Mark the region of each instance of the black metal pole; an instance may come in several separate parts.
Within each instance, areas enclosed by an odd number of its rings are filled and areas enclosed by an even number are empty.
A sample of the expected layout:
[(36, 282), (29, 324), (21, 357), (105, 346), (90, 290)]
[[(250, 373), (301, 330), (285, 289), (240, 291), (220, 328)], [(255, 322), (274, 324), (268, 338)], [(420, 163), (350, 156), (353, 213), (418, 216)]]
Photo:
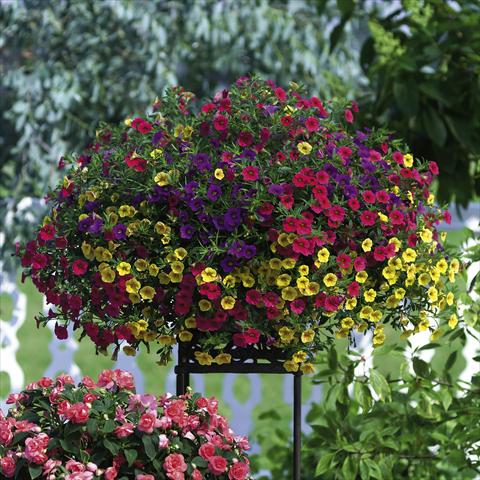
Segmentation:
[(301, 407), (302, 403), (301, 394), (301, 381), (302, 377), (301, 373), (294, 373), (294, 384), (293, 427), (293, 480), (300, 480), (301, 467)]

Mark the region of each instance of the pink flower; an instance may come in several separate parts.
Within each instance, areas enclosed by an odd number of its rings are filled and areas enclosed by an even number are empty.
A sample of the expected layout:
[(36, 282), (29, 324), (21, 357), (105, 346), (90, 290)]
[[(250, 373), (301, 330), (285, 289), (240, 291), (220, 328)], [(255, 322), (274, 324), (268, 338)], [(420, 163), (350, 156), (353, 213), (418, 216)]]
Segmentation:
[(168, 438), (165, 434), (161, 434), (159, 437), (159, 448), (168, 448), (170, 442)]
[(155, 480), (155, 477), (153, 475), (147, 474), (137, 474), (135, 478), (135, 480)]
[(208, 466), (210, 471), (215, 475), (220, 475), (226, 471), (228, 463), (226, 459), (224, 457), (220, 456), (213, 456), (209, 459), (209, 463)]
[(58, 460), (48, 459), (43, 466), (43, 476), (46, 477), (51, 474), (55, 472), (62, 463), (60, 460)]
[[(89, 471), (85, 471), (83, 472), (77, 472), (69, 474), (65, 476), (65, 480), (92, 480), (94, 477), (94, 473)], [(107, 478), (106, 475), (105, 478)], [(106, 479), (109, 480), (111, 479)]]
[(72, 423), (77, 424), (83, 424), (87, 422), (89, 418), (90, 407), (84, 403), (80, 402), (71, 406), (67, 413), (66, 412), (66, 416)]
[(33, 437), (25, 439), (25, 457), (29, 463), (34, 463), (40, 465), (44, 463), (48, 460), (46, 453), (46, 449), (49, 441), (49, 437), (45, 433), (41, 433)]
[(250, 471), (249, 466), (246, 464), (242, 462), (236, 462), (230, 467), (229, 474), (229, 480), (245, 480)]
[(308, 117), (306, 121), (305, 122), (305, 126), (309, 132), (313, 132), (318, 130), (319, 128), (319, 122), (317, 118), (313, 117)]
[(352, 112), (350, 109), (346, 109), (344, 112), (344, 115), (346, 122), (352, 124), (354, 120), (354, 117)]
[(398, 210), (395, 210), (390, 213), (389, 218), (393, 226), (394, 225), (403, 225), (404, 223), (404, 217), (403, 213)]
[(52, 240), (55, 236), (56, 231), (54, 226), (52, 224), (48, 224), (43, 226), (40, 230), (38, 235), (41, 240), (45, 241)]
[(365, 226), (372, 226), (376, 223), (377, 216), (374, 212), (370, 211), (363, 211), (360, 215), (360, 219), (361, 223)]
[(10, 423), (4, 420), (0, 420), (0, 445), (7, 446), (10, 444), (13, 438), (13, 432), (12, 432)]
[(116, 427), (114, 431), (114, 435), (118, 438), (125, 438), (133, 434), (134, 430), (134, 426), (131, 422), (128, 422)]
[(213, 444), (209, 443), (204, 443), (199, 449), (199, 455), (206, 460), (208, 460), (215, 455), (215, 447)]
[(72, 459), (68, 460), (65, 466), (66, 469), (71, 472), (82, 472), (86, 470), (86, 466), (83, 464)]
[(258, 180), (259, 176), (258, 168), (254, 166), (248, 166), (243, 169), (242, 174), (244, 180), (247, 181), (254, 181)]
[(152, 433), (155, 427), (157, 420), (157, 415), (156, 411), (154, 412), (148, 412), (141, 415), (138, 425), (138, 430), (139, 430), (146, 433)]
[(429, 168), (430, 172), (434, 175), (438, 175), (439, 174), (439, 170), (437, 162), (431, 161), (429, 163)]
[(239, 133), (238, 142), (238, 144), (242, 147), (247, 147), (253, 144), (253, 135), (249, 132), (243, 131)]
[(180, 472), (185, 472), (188, 468), (186, 463), (182, 454), (173, 453), (166, 457), (163, 465), (164, 469), (167, 473)]
[(112, 466), (113, 467), (110, 467), (105, 470), (104, 477), (107, 480), (115, 480), (118, 475), (118, 471), (116, 467)]
[(14, 458), (10, 457), (2, 457), (4, 458), (0, 458), (0, 469), (3, 475), (7, 478), (13, 478), (16, 467), (16, 463)]
[(356, 257), (354, 261), (354, 268), (357, 272), (365, 270), (365, 269), (367, 265), (366, 259), (363, 257)]
[(227, 129), (228, 127), (228, 119), (226, 116), (219, 114), (220, 115), (216, 115), (213, 121), (214, 128), (218, 131), (222, 131)]
[(351, 263), (351, 257), (346, 254), (341, 254), (337, 256), (336, 260), (339, 267), (343, 269), (347, 269), (350, 267)]
[(73, 273), (78, 276), (82, 276), (83, 275), (87, 272), (88, 268), (88, 264), (85, 260), (81, 259), (78, 259), (73, 262), (72, 267)]
[(202, 474), (199, 470), (195, 469), (192, 473), (192, 480), (203, 480), (204, 478)]

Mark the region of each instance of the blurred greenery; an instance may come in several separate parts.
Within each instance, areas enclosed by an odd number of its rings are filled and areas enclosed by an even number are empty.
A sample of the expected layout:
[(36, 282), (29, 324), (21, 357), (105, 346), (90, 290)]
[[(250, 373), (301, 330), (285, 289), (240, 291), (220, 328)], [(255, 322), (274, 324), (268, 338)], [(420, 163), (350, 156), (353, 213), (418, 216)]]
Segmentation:
[[(322, 403), (315, 403), (306, 418), (313, 431), (304, 437), (302, 452), (302, 479), (321, 479), (362, 480), (371, 479), (388, 480), (402, 478), (446, 480), (451, 478), (476, 479), (480, 471), (479, 453), (480, 417), (480, 373), (475, 373), (470, 382), (454, 381), (450, 372), (455, 360), (455, 354), (450, 356), (437, 372), (415, 354), (410, 358), (414, 372), (410, 371), (408, 359), (403, 361), (401, 371), (384, 377), (376, 368), (365, 369), (365, 359), (359, 356), (352, 358), (331, 350), (321, 362), (323, 368), (313, 380), (324, 385), (324, 399)], [(281, 448), (278, 444), (271, 447), (264, 455), (270, 460), (272, 477), (278, 480), (291, 478), (291, 449)], [(383, 347), (376, 352), (376, 356), (390, 356), (393, 350)], [(263, 415), (274, 420), (277, 414), (272, 411)], [(474, 359), (480, 363), (480, 355)]]
[(201, 97), (210, 95), (242, 75), (254, 72), (286, 85), (291, 80), (303, 82), (312, 93), (327, 98), (342, 96), (358, 99), (362, 107), (360, 120), (372, 124), (386, 124), (409, 142), (417, 155), (437, 160), (441, 168), (439, 195), (441, 200), (454, 199), (461, 205), (479, 193), (480, 97), (480, 8), (478, 1), (406, 0), (399, 2), (355, 0), (239, 0), (235, 1), (205, 0), (26, 0), (1, 3), (0, 8), (0, 107), (2, 127), (0, 138), (0, 215), (6, 220), (3, 232), (6, 236), (0, 243), (5, 255), (16, 240), (26, 238), (44, 209), (38, 202), (31, 204), (23, 197), (41, 197), (57, 176), (56, 164), (64, 152), (81, 149), (93, 138), (98, 121), (117, 122), (129, 115), (142, 113), (168, 85), (181, 84)]

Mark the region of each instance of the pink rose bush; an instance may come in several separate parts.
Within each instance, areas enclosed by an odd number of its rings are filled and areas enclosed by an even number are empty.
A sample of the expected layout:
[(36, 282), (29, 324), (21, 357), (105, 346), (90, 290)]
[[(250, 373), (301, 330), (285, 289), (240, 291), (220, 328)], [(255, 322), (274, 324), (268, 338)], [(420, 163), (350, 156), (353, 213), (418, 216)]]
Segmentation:
[(180, 397), (144, 395), (136, 394), (132, 375), (126, 371), (103, 371), (96, 382), (86, 376), (77, 386), (69, 375), (62, 375), (54, 380), (45, 378), (31, 384), (20, 394), (11, 394), (6, 401), (12, 405), (6, 416), (0, 411), (0, 478), (24, 479), (105, 480), (133, 479), (138, 480), (186, 480), (190, 479), (247, 480), (251, 478), (248, 458), (246, 452), (249, 448), (248, 440), (233, 433), (224, 417), (218, 414), (218, 401), (190, 393)]

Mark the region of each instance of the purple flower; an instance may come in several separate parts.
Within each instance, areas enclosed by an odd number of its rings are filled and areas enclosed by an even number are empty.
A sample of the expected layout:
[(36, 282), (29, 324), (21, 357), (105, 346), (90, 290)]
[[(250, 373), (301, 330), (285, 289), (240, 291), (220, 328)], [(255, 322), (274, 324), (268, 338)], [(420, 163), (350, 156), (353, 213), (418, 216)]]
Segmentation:
[(99, 207), (100, 203), (98, 200), (96, 201), (89, 201), (85, 203), (84, 207), (85, 211), (90, 212), (92, 212)]
[(242, 219), (241, 212), (240, 208), (229, 208), (225, 214), (224, 217), (225, 225), (233, 230), (241, 224)]
[(126, 226), (123, 224), (119, 223), (112, 228), (112, 231), (113, 235), (116, 240), (122, 240), (126, 239)]
[(180, 237), (184, 239), (191, 239), (193, 236), (195, 232), (195, 228), (191, 225), (189, 224), (185, 224), (187, 225), (182, 225), (180, 228)]
[(86, 233), (89, 228), (92, 222), (92, 218), (90, 217), (88, 217), (83, 219), (78, 222), (78, 227), (79, 232)]
[(229, 255), (227, 255), (220, 261), (220, 265), (224, 272), (228, 273), (232, 271), (238, 266), (239, 266), (239, 262), (233, 257)]
[(188, 205), (192, 211), (198, 211), (202, 209), (204, 205), (204, 201), (199, 198), (194, 198), (188, 201)]
[(280, 184), (271, 184), (268, 189), (268, 192), (273, 195), (278, 196), (280, 196), (284, 194), (284, 186)]
[(207, 198), (213, 202), (216, 202), (220, 197), (222, 194), (222, 190), (220, 186), (215, 184), (210, 184), (207, 190)]
[(103, 226), (103, 220), (99, 218), (95, 218), (92, 222), (87, 231), (93, 234), (97, 234), (101, 233)]
[(155, 146), (160, 142), (163, 136), (163, 132), (161, 131), (159, 131), (155, 133), (152, 138), (152, 144)]
[(212, 166), (209, 155), (205, 153), (198, 153), (198, 154), (190, 156), (190, 161), (191, 159), (192, 164), (197, 170), (201, 172), (208, 171), (212, 169)]
[(266, 105), (263, 107), (264, 113), (265, 114), (272, 115), (277, 111), (279, 107), (274, 105)]

